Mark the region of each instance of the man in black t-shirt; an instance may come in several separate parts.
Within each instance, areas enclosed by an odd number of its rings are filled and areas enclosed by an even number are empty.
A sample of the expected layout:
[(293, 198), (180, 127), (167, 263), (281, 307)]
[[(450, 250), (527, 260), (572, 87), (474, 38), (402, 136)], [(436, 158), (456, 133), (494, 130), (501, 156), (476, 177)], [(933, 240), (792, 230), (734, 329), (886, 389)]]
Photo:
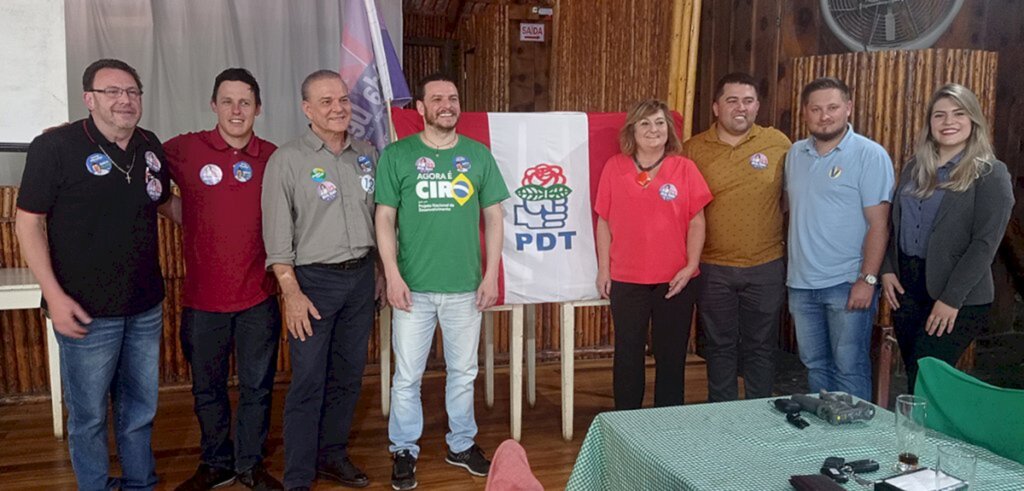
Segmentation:
[[(91, 116), (39, 136), (30, 145), (19, 195), (16, 229), (23, 253), (43, 292), (43, 306), (53, 324), (59, 346), (68, 416), (69, 449), (79, 489), (151, 488), (157, 481), (151, 443), (151, 428), (157, 405), (159, 350), (162, 328), (163, 281), (158, 260), (157, 207), (168, 199), (170, 190), (160, 141), (150, 132), (136, 127), (142, 113), (142, 85), (135, 70), (123, 61), (106, 59), (93, 62), (83, 74), (83, 98)], [(114, 427), (122, 473), (121, 479), (108, 478), (107, 417), (107, 394), (112, 400)]]

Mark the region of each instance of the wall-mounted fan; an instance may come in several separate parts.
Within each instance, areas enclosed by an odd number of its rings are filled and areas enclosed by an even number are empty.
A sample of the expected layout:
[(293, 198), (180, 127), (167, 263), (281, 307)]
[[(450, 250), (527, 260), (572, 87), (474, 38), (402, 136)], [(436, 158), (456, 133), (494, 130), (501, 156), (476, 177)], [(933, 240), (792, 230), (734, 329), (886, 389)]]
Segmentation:
[(847, 47), (854, 51), (871, 51), (895, 49), (924, 49), (930, 47), (949, 26), (961, 7), (964, 0), (820, 0), (823, 16), (828, 26)]

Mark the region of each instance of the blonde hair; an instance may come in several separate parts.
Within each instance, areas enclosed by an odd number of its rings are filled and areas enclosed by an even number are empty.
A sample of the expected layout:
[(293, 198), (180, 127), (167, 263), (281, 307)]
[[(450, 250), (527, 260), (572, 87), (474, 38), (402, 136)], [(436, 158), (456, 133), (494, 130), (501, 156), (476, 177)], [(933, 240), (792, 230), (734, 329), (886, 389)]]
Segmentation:
[[(995, 159), (988, 124), (975, 94), (964, 86), (957, 84), (947, 84), (934, 93), (928, 106), (914, 157), (916, 164), (911, 173), (910, 179), (913, 184), (912, 194), (919, 199), (925, 199), (932, 195), (935, 189), (940, 188), (956, 192), (962, 192), (968, 189), (975, 180), (991, 171), (992, 163)], [(947, 162), (939, 162), (939, 148), (931, 130), (931, 119), (935, 104), (942, 99), (948, 99), (956, 106), (964, 111), (971, 121), (971, 133), (966, 142), (961, 159), (954, 168), (947, 182), (938, 183), (937, 169)]]
[(637, 144), (634, 133), (636, 123), (643, 119), (656, 113), (662, 111), (666, 119), (666, 125), (668, 133), (665, 148), (665, 154), (672, 154), (677, 153), (681, 150), (682, 144), (676, 132), (673, 118), (670, 110), (665, 102), (655, 99), (647, 99), (636, 103), (628, 110), (626, 121), (619, 134), (619, 140), (621, 152), (626, 155), (635, 156), (637, 149)]

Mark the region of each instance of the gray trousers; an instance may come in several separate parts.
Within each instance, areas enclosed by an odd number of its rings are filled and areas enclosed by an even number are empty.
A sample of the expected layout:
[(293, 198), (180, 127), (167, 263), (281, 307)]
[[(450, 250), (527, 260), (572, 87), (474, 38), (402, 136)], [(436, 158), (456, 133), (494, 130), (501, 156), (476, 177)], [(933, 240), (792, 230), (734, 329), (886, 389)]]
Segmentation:
[(701, 263), (701, 286), (697, 301), (701, 323), (707, 369), (709, 402), (736, 400), (738, 396), (737, 377), (741, 365), (747, 399), (771, 397), (774, 376), (774, 357), (778, 342), (780, 313), (785, 295), (785, 269), (782, 258), (758, 266), (741, 268)]

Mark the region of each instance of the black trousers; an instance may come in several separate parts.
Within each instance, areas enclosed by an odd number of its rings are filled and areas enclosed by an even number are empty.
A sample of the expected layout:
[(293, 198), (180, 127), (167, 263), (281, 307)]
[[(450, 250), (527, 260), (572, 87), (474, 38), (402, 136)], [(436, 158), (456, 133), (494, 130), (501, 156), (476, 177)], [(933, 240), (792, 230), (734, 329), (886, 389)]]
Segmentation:
[(702, 325), (701, 335), (704, 341), (704, 354), (707, 362), (708, 402), (732, 401), (738, 398), (737, 376), (741, 365), (746, 399), (771, 397), (774, 378), (774, 360), (778, 342), (780, 314), (785, 295), (785, 269), (782, 258), (762, 265), (741, 268), (706, 264), (701, 264), (701, 274), (698, 279), (700, 286), (697, 302)]
[(615, 337), (613, 371), (613, 390), (616, 410), (641, 408), (645, 389), (645, 359), (649, 325), (651, 334), (651, 346), (655, 359), (655, 392), (654, 403), (656, 407), (682, 405), (684, 400), (684, 375), (687, 347), (697, 287), (693, 279), (681, 292), (670, 299), (664, 298), (668, 290), (668, 283), (649, 285), (612, 281), (610, 299)]
[(353, 416), (360, 392), (375, 308), (374, 295), (374, 261), (368, 260), (356, 269), (339, 270), (317, 265), (295, 267), (296, 277), (303, 292), (311, 301), (321, 315), (320, 321), (310, 317), (313, 333), (303, 341), (289, 337), (289, 348), (292, 376), (285, 403), (284, 428), (285, 471), (283, 484), (287, 488), (312, 485), (319, 462), (336, 462), (347, 457), (347, 449)]
[(955, 320), (952, 332), (937, 336), (931, 336), (924, 330), (935, 301), (927, 293), (925, 273), (925, 259), (905, 255), (901, 252), (899, 258), (899, 279), (906, 292), (899, 300), (900, 308), (893, 312), (894, 329), (906, 368), (908, 380), (908, 392), (913, 393), (918, 370), (918, 359), (930, 356), (954, 365), (973, 340), (985, 330), (989, 322), (989, 312), (991, 304), (961, 307)]
[[(201, 430), (201, 461), (211, 466), (244, 472), (263, 459), (263, 448), (269, 429), (272, 395), (281, 327), (281, 320), (277, 298), (270, 297), (261, 303), (242, 311), (229, 313), (210, 312), (187, 308), (183, 309), (180, 335), (184, 354), (191, 368), (193, 382), (194, 408)], [(234, 344), (240, 398), (238, 402), (235, 441), (231, 439), (231, 408), (228, 396), (229, 357)]]

